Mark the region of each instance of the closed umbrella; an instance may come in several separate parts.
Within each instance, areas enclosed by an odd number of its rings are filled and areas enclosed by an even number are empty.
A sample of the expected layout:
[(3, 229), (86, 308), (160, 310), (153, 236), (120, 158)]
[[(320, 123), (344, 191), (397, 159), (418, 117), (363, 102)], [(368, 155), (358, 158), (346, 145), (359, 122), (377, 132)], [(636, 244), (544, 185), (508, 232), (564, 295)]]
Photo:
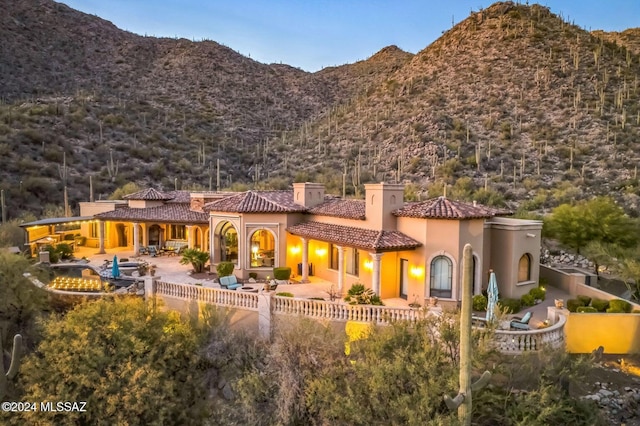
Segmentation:
[(490, 274), (487, 292), (488, 296), (487, 309), (486, 314), (486, 318), (487, 322), (493, 321), (495, 318), (495, 313), (494, 313), (497, 303), (499, 294), (495, 272), (491, 271)]
[(117, 256), (115, 254), (114, 256), (112, 266), (112, 276), (113, 278), (117, 278), (120, 276), (120, 272), (118, 262)]

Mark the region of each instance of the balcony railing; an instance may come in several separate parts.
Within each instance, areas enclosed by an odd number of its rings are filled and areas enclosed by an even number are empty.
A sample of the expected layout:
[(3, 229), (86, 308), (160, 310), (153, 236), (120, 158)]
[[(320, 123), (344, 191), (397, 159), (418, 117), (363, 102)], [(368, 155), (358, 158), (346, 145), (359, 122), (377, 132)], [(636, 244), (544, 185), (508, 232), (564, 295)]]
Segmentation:
[(256, 311), (258, 310), (258, 294), (231, 290), (210, 288), (185, 284), (170, 283), (158, 281), (155, 290), (156, 294), (186, 300), (194, 300), (219, 306), (223, 306)]
[[(270, 306), (270, 317), (275, 314), (296, 316), (342, 322), (351, 321), (371, 322), (377, 325), (386, 325), (396, 321), (406, 321), (415, 322), (425, 318), (431, 311), (406, 308), (366, 305), (351, 305), (335, 302), (276, 296), (272, 296)], [(193, 300), (215, 305), (254, 311), (259, 311), (259, 299), (267, 294), (243, 292), (175, 283), (157, 282), (155, 288), (155, 294), (186, 300)], [(501, 330), (496, 330), (494, 334), (494, 344), (500, 352), (508, 354), (518, 354), (523, 352), (540, 350), (544, 346), (561, 347), (564, 343), (564, 328), (567, 319), (561, 314), (557, 323), (544, 329), (515, 331)]]

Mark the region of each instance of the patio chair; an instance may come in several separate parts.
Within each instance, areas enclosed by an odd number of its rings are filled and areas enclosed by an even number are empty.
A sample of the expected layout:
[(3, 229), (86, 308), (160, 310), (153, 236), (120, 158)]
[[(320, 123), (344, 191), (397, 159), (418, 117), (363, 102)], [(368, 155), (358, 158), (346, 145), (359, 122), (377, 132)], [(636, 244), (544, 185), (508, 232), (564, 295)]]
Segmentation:
[(532, 315), (531, 311), (524, 313), (526, 314), (522, 317), (514, 317), (511, 319), (510, 326), (512, 328), (524, 330), (529, 330), (529, 325), (528, 325)]
[(156, 246), (151, 245), (151, 246), (148, 247), (148, 254), (153, 257), (159, 256), (160, 254), (161, 253), (157, 250)]
[(148, 255), (149, 253), (149, 248), (145, 246), (140, 246), (139, 249), (139, 254), (142, 255)]
[(220, 286), (221, 288), (231, 290), (235, 290), (243, 286), (241, 285), (243, 284), (238, 283), (237, 278), (234, 274), (229, 276), (224, 276), (219, 278)]

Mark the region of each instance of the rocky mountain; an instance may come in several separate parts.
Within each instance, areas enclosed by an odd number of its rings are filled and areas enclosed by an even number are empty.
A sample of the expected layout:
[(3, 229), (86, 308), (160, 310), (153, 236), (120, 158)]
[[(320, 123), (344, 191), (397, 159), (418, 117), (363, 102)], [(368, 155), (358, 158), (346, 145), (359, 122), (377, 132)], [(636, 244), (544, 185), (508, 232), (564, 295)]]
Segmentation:
[(259, 63), (215, 42), (146, 37), (123, 31), (106, 21), (49, 0), (0, 0), (4, 12), (0, 16), (0, 153), (3, 163), (0, 174), (12, 218), (27, 210), (39, 214), (50, 204), (61, 205), (62, 189), (66, 182), (72, 203), (89, 199), (89, 175), (97, 199), (128, 182), (164, 188), (217, 188), (239, 184), (282, 187), (294, 180), (320, 180), (339, 193), (345, 180), (348, 193), (358, 193), (368, 181), (411, 181), (418, 191), (435, 191), (445, 183), (453, 185), (455, 197), (540, 208), (596, 193), (615, 193), (633, 213), (638, 204), (637, 157), (640, 117), (638, 92), (640, 29), (618, 33), (588, 32), (567, 22), (544, 7), (501, 3), (473, 13), (415, 56), (389, 46), (366, 60), (310, 73), (285, 65)]

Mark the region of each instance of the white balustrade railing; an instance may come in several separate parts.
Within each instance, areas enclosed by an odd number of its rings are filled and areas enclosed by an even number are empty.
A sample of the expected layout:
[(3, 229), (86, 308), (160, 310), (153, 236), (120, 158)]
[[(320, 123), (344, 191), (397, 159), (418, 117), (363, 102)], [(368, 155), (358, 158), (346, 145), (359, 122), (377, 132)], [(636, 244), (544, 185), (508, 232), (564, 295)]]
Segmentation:
[[(415, 322), (425, 318), (430, 312), (424, 310), (394, 307), (366, 305), (349, 305), (344, 303), (277, 296), (273, 296), (271, 300), (271, 314), (284, 314), (339, 322), (354, 321), (369, 322), (379, 325), (385, 325), (397, 321), (406, 321)], [(162, 282), (157, 282), (155, 291), (158, 295), (213, 304), (215, 305), (257, 311), (260, 294), (182, 284)], [(503, 353), (510, 354), (517, 354), (528, 351), (536, 351), (545, 346), (559, 347), (564, 344), (564, 328), (567, 318), (561, 314), (557, 323), (544, 329), (511, 331), (505, 330), (495, 330), (493, 341), (496, 349)]]
[(410, 321), (414, 322), (423, 318), (427, 315), (424, 311), (407, 308), (398, 308), (382, 306), (364, 305), (351, 305), (335, 302), (303, 299), (287, 297), (275, 296), (272, 303), (272, 312), (276, 314), (285, 314), (303, 316), (318, 319), (324, 319), (334, 321), (352, 321), (372, 322), (376, 324), (388, 324), (395, 321)]
[(258, 293), (241, 292), (230, 290), (211, 288), (186, 284), (170, 283), (158, 281), (156, 284), (155, 294), (159, 295), (188, 300), (195, 300), (201, 302), (222, 306), (240, 308), (254, 311), (258, 310)]
[(559, 315), (559, 319), (557, 323), (543, 329), (515, 331), (499, 330), (495, 330), (493, 341), (495, 346), (500, 352), (508, 354), (517, 354), (528, 351), (536, 351), (542, 349), (543, 346), (549, 346), (557, 348), (563, 345), (565, 341), (564, 334), (564, 328), (567, 318), (563, 315)]

